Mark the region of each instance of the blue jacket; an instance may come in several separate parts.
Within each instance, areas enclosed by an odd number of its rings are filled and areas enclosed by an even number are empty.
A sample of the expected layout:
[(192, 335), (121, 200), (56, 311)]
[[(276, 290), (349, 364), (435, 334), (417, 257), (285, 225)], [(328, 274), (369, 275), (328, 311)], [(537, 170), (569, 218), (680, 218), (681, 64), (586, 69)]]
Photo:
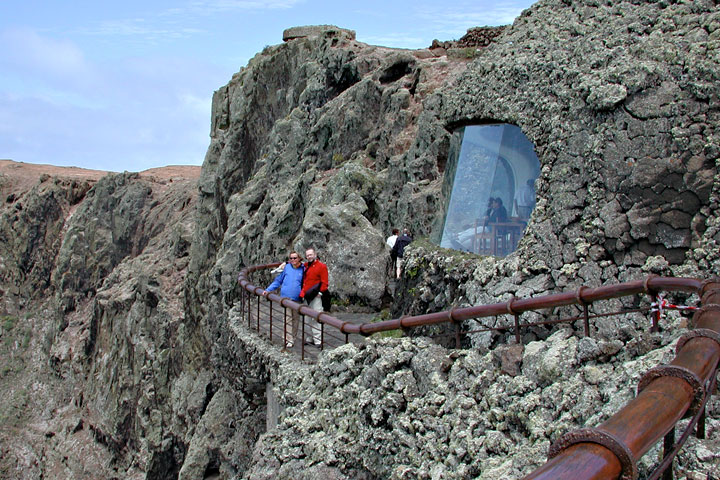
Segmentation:
[(280, 295), (283, 297), (287, 297), (295, 301), (299, 302), (304, 270), (301, 264), (298, 268), (295, 268), (289, 263), (285, 265), (283, 270), (266, 289), (268, 291), (272, 291), (280, 287)]

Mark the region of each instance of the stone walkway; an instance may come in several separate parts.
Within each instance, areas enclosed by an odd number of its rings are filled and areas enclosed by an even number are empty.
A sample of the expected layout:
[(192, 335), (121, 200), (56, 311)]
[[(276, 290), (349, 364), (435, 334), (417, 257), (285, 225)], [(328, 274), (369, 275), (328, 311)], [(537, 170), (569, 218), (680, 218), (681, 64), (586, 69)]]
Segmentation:
[[(333, 312), (329, 314), (341, 320), (357, 324), (370, 322), (380, 314), (378, 313)], [(345, 344), (345, 335), (332, 327), (326, 326), (325, 329), (324, 349), (332, 349)], [(313, 345), (304, 345), (305, 353), (305, 359), (316, 359), (320, 352), (319, 348)], [(348, 342), (358, 344), (366, 342), (366, 337), (358, 334), (352, 334), (348, 336)], [(295, 340), (293, 347), (284, 349), (287, 351), (291, 351), (301, 357), (302, 349), (300, 342)], [(282, 346), (280, 338), (272, 343)], [(302, 334), (298, 332), (298, 340)]]

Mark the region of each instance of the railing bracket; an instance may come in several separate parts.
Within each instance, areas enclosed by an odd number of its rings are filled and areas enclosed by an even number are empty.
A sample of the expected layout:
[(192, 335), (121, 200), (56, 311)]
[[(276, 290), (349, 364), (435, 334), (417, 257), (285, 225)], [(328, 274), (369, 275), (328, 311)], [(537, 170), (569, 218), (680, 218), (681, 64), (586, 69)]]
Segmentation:
[(583, 428), (567, 433), (551, 445), (548, 455), (549, 458), (553, 458), (569, 447), (579, 443), (594, 443), (602, 446), (606, 448), (616, 456), (621, 465), (622, 471), (620, 480), (635, 480), (638, 476), (638, 469), (632, 453), (625, 443), (612, 434), (596, 428)]

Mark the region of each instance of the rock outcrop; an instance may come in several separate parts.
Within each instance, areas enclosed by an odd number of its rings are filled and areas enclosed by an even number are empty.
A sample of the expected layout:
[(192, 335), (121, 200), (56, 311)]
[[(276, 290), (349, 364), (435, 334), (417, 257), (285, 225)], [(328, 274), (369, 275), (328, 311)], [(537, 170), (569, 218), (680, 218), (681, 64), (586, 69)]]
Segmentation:
[[(200, 175), (44, 175), (20, 182), (5, 171), (0, 179), (0, 283), (2, 302), (0, 387), (7, 397), (0, 407), (0, 474), (13, 477), (94, 478), (505, 478), (522, 476), (544, 461), (548, 444), (567, 430), (600, 422), (630, 398), (640, 373), (668, 359), (688, 319), (671, 314), (660, 333), (651, 334), (639, 319), (597, 320), (594, 338), (582, 338), (568, 328), (536, 329), (524, 337), (524, 347), (508, 346), (503, 335), (471, 334), (463, 338), (465, 349), (451, 351), (413, 331), (409, 337), (345, 346), (324, 354), (317, 365), (307, 365), (269, 345), (239, 322), (236, 276), (241, 266), (281, 259), (288, 250), (314, 246), (330, 267), (331, 285), (340, 302), (376, 308), (393, 303), (394, 313), (418, 313), (641, 278), (651, 273), (709, 277), (720, 273), (717, 163), (719, 158), (720, 13), (714, 1), (644, 2), (543, 0), (524, 12), (511, 27), (479, 34), (484, 46), (468, 45), (473, 55), (449, 55), (451, 49), (396, 50), (357, 43), (354, 32), (332, 26), (289, 29), (284, 43), (266, 48), (214, 95), (210, 145)], [(419, 237), (426, 236), (443, 212), (443, 182), (452, 130), (459, 125), (504, 121), (519, 126), (535, 146), (541, 165), (537, 205), (518, 250), (504, 259), (447, 251), (419, 239), (408, 248), (405, 275), (391, 298), (387, 280), (388, 256), (384, 241), (392, 227), (409, 227)], [(708, 439), (691, 441), (680, 456), (678, 472), (691, 479), (718, 475), (720, 430), (717, 396), (708, 409)], [(267, 389), (277, 395), (281, 411), (278, 426), (266, 432)], [(655, 450), (643, 459), (643, 472), (657, 457)]]
[[(196, 295), (210, 291), (225, 304), (233, 298), (234, 281), (240, 266), (285, 256), (287, 251), (315, 246), (323, 260), (328, 263), (331, 281), (339, 298), (378, 307), (386, 290), (387, 253), (384, 240), (392, 225), (403, 223), (410, 214), (433, 216), (439, 183), (428, 184), (431, 171), (402, 163), (414, 138), (449, 134), (440, 124), (435, 131), (419, 132), (417, 122), (426, 98), (466, 67), (467, 61), (428, 57), (411, 52), (370, 46), (354, 41), (354, 35), (338, 28), (315, 29), (313, 35), (300, 37), (261, 52), (224, 87), (214, 93), (212, 137), (201, 175), (197, 236), (193, 243), (188, 308), (195, 310), (205, 302)], [(447, 151), (433, 147), (428, 153), (441, 158)]]
[(0, 476), (11, 478), (166, 478), (179, 471), (189, 442), (184, 436), (195, 429), (212, 395), (212, 372), (202, 369), (207, 352), (202, 351), (202, 358), (193, 358), (191, 349), (178, 348), (204, 342), (192, 338), (198, 331), (185, 327), (182, 294), (193, 224), (198, 167), (172, 168), (144, 174), (113, 174), (49, 167), (26, 166), (5, 161), (2, 166), (1, 186), (4, 201), (0, 217), (0, 256), (2, 260), (3, 322), (0, 332), (3, 362), (0, 380), (5, 397), (0, 413)]
[[(392, 226), (408, 226), (419, 236), (427, 235), (438, 216), (451, 129), (471, 123), (506, 122), (519, 126), (535, 145), (542, 169), (538, 184), (538, 204), (518, 251), (502, 259), (459, 254), (421, 243), (409, 249), (407, 272), (396, 295), (395, 314), (442, 310), (457, 305), (478, 304), (646, 277), (649, 273), (700, 276), (716, 275), (719, 265), (716, 259), (718, 120), (717, 6), (712, 2), (568, 2), (551, 0), (537, 3), (502, 32), (469, 63), (370, 47), (374, 57), (363, 56), (360, 44), (335, 30), (268, 48), (215, 95), (213, 138), (205, 163), (201, 185), (199, 235), (194, 243), (189, 288), (190, 308), (223, 331), (230, 328), (228, 313), (238, 295), (231, 280), (240, 265), (280, 258), (287, 249), (317, 246), (342, 297), (375, 305), (384, 286), (362, 281), (361, 265), (372, 274), (385, 267), (376, 263), (383, 255), (382, 238)], [(377, 385), (360, 380), (375, 377), (381, 382), (402, 367), (379, 371), (372, 366), (386, 358), (364, 349), (317, 368), (328, 368), (302, 386), (308, 394), (286, 411), (279, 428), (261, 437), (248, 478), (286, 477), (299, 470), (339, 477), (403, 476), (392, 468), (407, 464), (407, 476), (443, 477), (451, 467), (442, 466), (448, 452), (430, 453), (436, 443), (421, 443), (427, 449), (411, 459), (394, 415), (404, 414), (405, 403), (389, 384), (378, 400)], [(618, 384), (628, 392), (650, 358), (660, 361), (660, 353), (683, 329), (646, 341), (640, 319), (598, 321), (600, 348), (582, 342), (587, 365), (576, 364), (580, 340), (538, 328), (525, 341), (549, 340), (547, 347), (528, 343), (520, 364), (499, 362), (491, 374), (499, 379), (504, 368), (528, 379), (528, 390), (504, 390), (504, 395), (555, 397), (555, 408), (565, 403), (544, 390), (549, 382), (578, 393), (598, 378), (595, 368), (608, 357), (630, 366)], [(477, 441), (501, 446), (484, 453), (475, 449), (465, 465), (492, 456), (467, 470), (467, 475), (520, 475), (544, 460), (540, 449), (565, 430), (602, 419), (588, 412), (602, 405), (601, 394), (588, 401), (583, 414), (547, 412), (551, 432), (530, 447), (515, 438), (537, 424), (511, 420), (509, 429), (478, 437)], [(332, 414), (327, 398), (371, 398), (374, 406), (388, 404), (388, 409), (357, 421)], [(582, 368), (589, 375), (567, 374), (586, 386), (562, 386), (556, 367), (541, 360), (547, 349), (569, 369)], [(349, 387), (325, 383), (340, 361), (360, 366), (347, 377), (358, 379)], [(465, 342), (481, 354), (504, 343), (503, 337), (470, 334)], [(358, 451), (346, 446), (351, 422), (363, 423), (369, 439)], [(453, 66), (454, 75), (430, 75), (441, 62)], [(382, 446), (387, 463), (360, 454)], [(471, 435), (465, 426), (448, 437), (452, 444)], [(399, 355), (407, 348), (416, 355), (416, 344), (399, 343), (390, 348)], [(704, 468), (691, 459), (706, 446), (699, 445), (685, 465), (691, 471)], [(717, 458), (704, 456), (711, 471), (717, 471)], [(481, 407), (475, 415), (483, 419), (492, 412)], [(446, 387), (439, 383), (429, 389), (436, 395)], [(618, 343), (632, 343), (633, 348), (614, 350)], [(209, 314), (196, 307), (204, 297)], [(447, 432), (451, 418), (436, 428)], [(501, 471), (501, 459), (514, 458)], [(424, 413), (408, 418), (423, 423)], [(297, 63), (283, 62), (291, 52)], [(478, 402), (477, 394), (461, 393)], [(525, 449), (536, 453), (522, 458)]]

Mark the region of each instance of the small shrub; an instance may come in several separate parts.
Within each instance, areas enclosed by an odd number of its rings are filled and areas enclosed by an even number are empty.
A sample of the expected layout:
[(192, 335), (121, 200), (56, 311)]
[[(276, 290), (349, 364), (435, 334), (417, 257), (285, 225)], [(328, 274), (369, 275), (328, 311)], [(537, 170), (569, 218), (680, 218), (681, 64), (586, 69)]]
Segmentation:
[(4, 330), (12, 330), (17, 322), (17, 318), (10, 316), (3, 316), (2, 319), (2, 326)]
[(332, 162), (334, 166), (338, 166), (342, 164), (345, 160), (343, 155), (339, 153), (335, 153), (332, 157)]
[(396, 330), (391, 330), (379, 332), (372, 334), (371, 337), (378, 338), (399, 338), (403, 337), (403, 331), (399, 329), (394, 329)]

